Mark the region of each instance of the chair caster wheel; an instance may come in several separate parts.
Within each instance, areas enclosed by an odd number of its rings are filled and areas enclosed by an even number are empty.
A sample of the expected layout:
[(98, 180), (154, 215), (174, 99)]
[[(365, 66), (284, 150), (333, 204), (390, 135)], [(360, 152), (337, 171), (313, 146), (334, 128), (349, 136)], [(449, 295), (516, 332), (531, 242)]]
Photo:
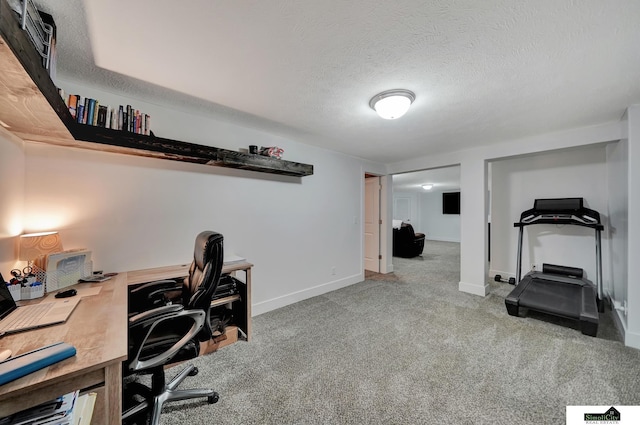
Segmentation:
[(209, 404), (213, 404), (218, 402), (219, 401), (219, 397), (218, 393), (214, 393), (213, 395), (208, 396), (208, 398), (207, 399)]
[(191, 376), (195, 376), (199, 373), (199, 369), (196, 367), (194, 367), (193, 370), (190, 371), (188, 375)]

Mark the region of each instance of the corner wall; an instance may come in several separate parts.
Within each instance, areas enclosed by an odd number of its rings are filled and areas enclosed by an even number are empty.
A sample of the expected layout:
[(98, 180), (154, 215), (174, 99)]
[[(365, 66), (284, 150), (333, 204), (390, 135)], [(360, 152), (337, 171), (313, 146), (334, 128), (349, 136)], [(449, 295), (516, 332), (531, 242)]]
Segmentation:
[[(608, 294), (614, 307), (620, 308), (614, 312), (617, 318), (619, 328), (625, 332), (627, 325), (627, 317), (626, 308), (628, 300), (627, 294), (628, 276), (628, 165), (628, 136), (616, 143), (607, 145), (607, 180), (609, 197), (608, 202), (609, 234), (609, 250), (611, 254), (611, 265), (608, 278), (610, 282)], [(628, 126), (626, 118), (622, 121)]]
[(25, 164), (24, 143), (0, 126), (0, 196), (1, 200), (0, 205), (0, 272), (7, 281), (10, 277), (9, 272), (15, 267), (17, 255), (17, 235), (22, 234), (22, 218), (24, 207), (25, 175)]
[(628, 200), (628, 218), (627, 223), (628, 227), (627, 244), (627, 328), (625, 334), (625, 344), (640, 349), (640, 284), (637, 279), (638, 273), (638, 261), (640, 257), (640, 204), (640, 105), (635, 105), (628, 108), (627, 112), (628, 134), (627, 156), (628, 166), (628, 188), (627, 192)]
[[(608, 277), (609, 263), (607, 206), (608, 202), (606, 153), (604, 144), (507, 159), (492, 162), (491, 267), (489, 275), (515, 276), (517, 251), (518, 229), (512, 225), (518, 221), (522, 212), (533, 207), (534, 199), (541, 198), (583, 197), (586, 206), (599, 212), (605, 228), (602, 235), (603, 257), (603, 273), (605, 288), (610, 281)], [(535, 263), (540, 269), (542, 262), (582, 268), (592, 282), (596, 283), (595, 239), (594, 230), (575, 226), (536, 225), (524, 227), (522, 259), (522, 275), (528, 272)]]

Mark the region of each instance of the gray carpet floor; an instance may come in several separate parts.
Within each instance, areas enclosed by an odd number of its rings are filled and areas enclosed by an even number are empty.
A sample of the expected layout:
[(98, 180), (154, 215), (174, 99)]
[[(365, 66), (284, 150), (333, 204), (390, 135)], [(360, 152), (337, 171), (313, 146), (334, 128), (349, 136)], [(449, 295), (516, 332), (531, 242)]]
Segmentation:
[[(201, 373), (184, 381), (183, 387), (211, 387), (220, 393), (220, 401), (213, 406), (196, 400), (166, 405), (162, 417), (163, 424), (475, 424), (564, 424), (566, 405), (640, 405), (640, 351), (624, 347), (612, 323), (610, 311), (603, 314), (597, 338), (582, 335), (572, 323), (557, 323), (545, 316), (509, 317), (503, 299), (513, 286), (491, 282), (491, 294), (484, 298), (459, 292), (459, 243), (427, 241), (423, 256), (412, 259), (394, 258), (394, 273), (387, 275), (369, 274), (363, 282), (254, 317), (252, 343), (240, 342), (189, 362), (199, 367)], [(179, 371), (178, 367), (168, 371), (168, 377)]]

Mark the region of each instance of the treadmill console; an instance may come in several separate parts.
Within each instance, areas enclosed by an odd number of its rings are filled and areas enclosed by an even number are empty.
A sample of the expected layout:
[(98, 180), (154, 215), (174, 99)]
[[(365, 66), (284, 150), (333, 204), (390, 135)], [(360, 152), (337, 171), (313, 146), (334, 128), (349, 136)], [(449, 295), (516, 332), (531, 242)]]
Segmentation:
[(584, 206), (583, 198), (557, 198), (555, 199), (536, 199), (534, 202), (534, 208), (524, 211), (521, 215), (519, 223), (514, 223), (514, 226), (519, 227), (531, 224), (572, 224), (590, 227), (601, 227), (599, 213)]
[(558, 198), (554, 199), (536, 199), (534, 202), (534, 210), (541, 212), (549, 211), (559, 213), (564, 212), (569, 213), (573, 212), (578, 211), (584, 208), (583, 202), (583, 198)]

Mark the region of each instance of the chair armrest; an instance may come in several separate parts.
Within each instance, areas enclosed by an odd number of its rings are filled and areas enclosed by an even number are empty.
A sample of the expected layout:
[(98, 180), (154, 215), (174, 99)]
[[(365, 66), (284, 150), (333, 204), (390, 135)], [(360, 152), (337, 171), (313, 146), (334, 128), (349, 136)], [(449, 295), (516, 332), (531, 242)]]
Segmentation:
[(142, 294), (148, 294), (158, 292), (165, 292), (173, 290), (181, 290), (182, 286), (176, 279), (165, 279), (167, 280), (162, 280), (145, 283), (138, 286), (131, 290), (129, 294), (135, 294), (135, 296), (145, 296)]
[[(202, 309), (185, 310), (182, 305), (168, 305), (136, 315), (129, 319), (130, 335), (134, 327), (139, 338), (134, 343), (135, 347), (130, 352), (130, 357), (127, 361), (127, 367), (131, 370), (146, 370), (158, 366), (166, 365), (180, 350), (185, 345), (197, 335), (205, 324), (206, 314)], [(181, 338), (168, 348), (158, 353), (154, 353), (153, 357), (145, 357), (144, 360), (140, 360), (141, 353), (150, 337), (158, 330), (162, 330), (171, 327), (171, 321), (179, 321), (184, 322), (185, 317), (189, 319), (193, 322), (189, 329), (185, 331)]]
[(152, 282), (145, 283), (129, 291), (129, 308), (130, 312), (138, 312), (152, 309), (164, 304), (168, 304), (168, 300), (166, 294), (170, 292), (182, 291), (182, 284), (176, 280), (161, 280)]
[(169, 305), (163, 306), (150, 310), (137, 314), (129, 318), (129, 327), (137, 325), (141, 322), (149, 320), (155, 320), (160, 318), (166, 315), (173, 315), (178, 312), (184, 310), (184, 306), (177, 304)]

